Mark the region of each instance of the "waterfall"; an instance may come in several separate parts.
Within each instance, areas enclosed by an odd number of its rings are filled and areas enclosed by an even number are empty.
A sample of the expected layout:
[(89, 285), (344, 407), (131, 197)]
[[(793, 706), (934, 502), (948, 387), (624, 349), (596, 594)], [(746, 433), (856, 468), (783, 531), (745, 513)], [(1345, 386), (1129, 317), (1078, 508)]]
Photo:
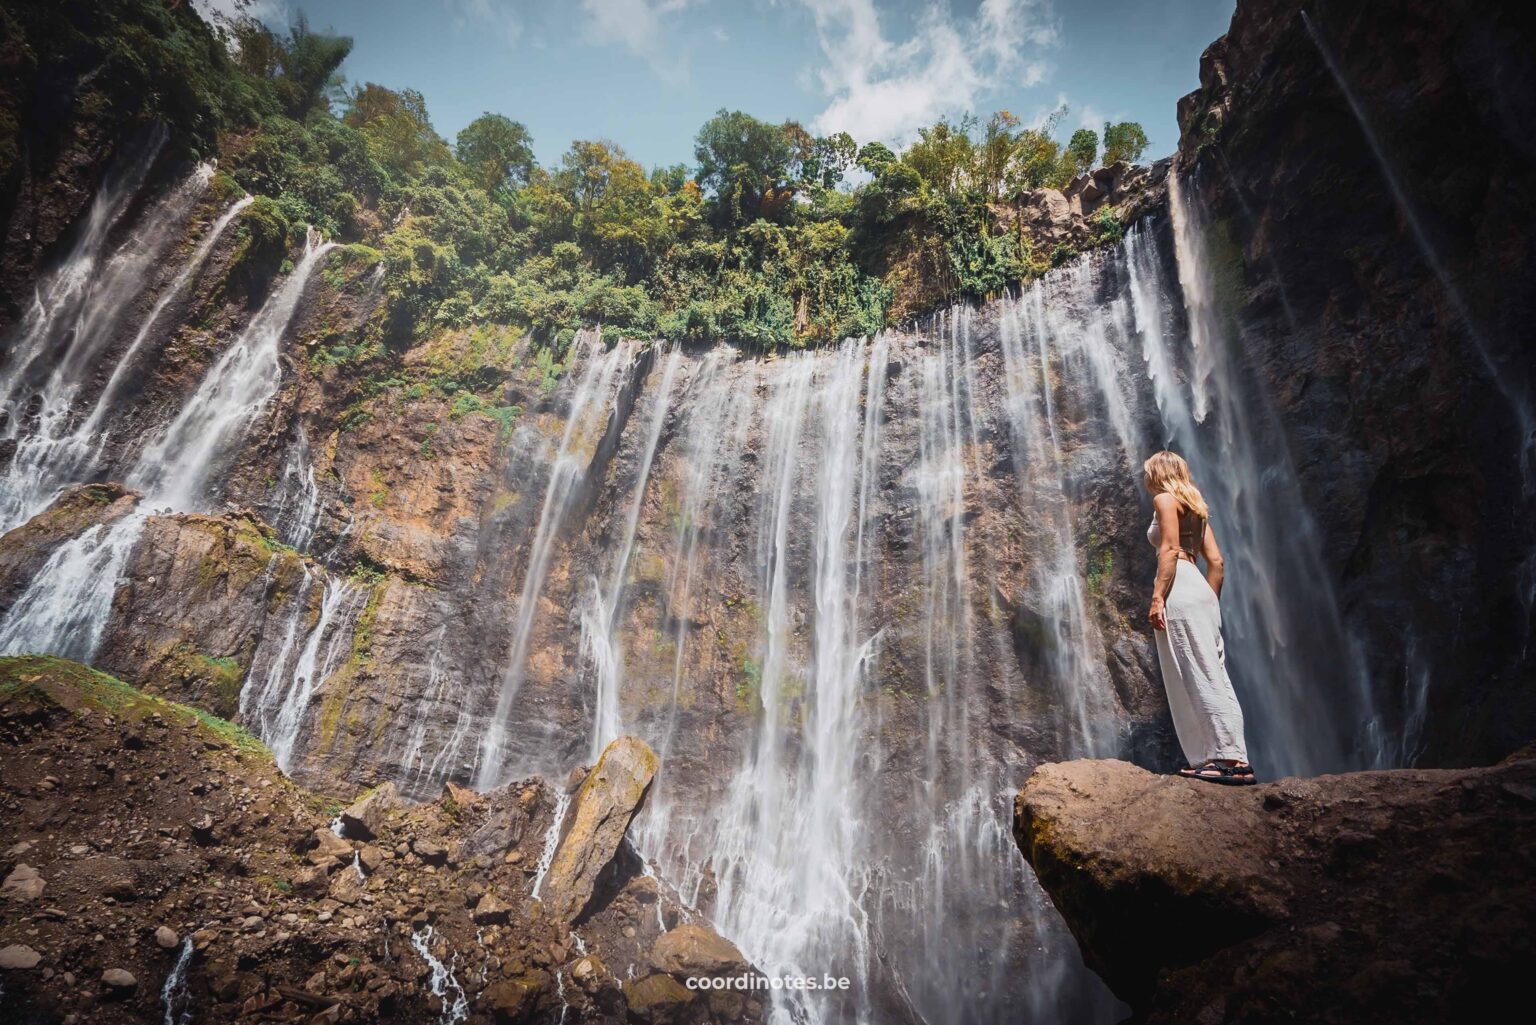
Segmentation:
[(194, 941), (190, 933), (182, 941), (176, 962), (164, 981), (161, 990), (161, 1000), (164, 1006), (163, 1025), (189, 1025), (193, 1019), (191, 995), (188, 990), (187, 971), (194, 952)]
[[(355, 617), (362, 610), (367, 590), (344, 580), (325, 579), (317, 616), (311, 626), (305, 628), (316, 577), (307, 565), (303, 569), (303, 580), (292, 601), (292, 608), (277, 642), (276, 651), (269, 657), (259, 650), (240, 693), (240, 718), (269, 746), (280, 769), (291, 772), (311, 701), (334, 672), (350, 638)], [(258, 679), (257, 665), (266, 665)]]
[(19, 597), (11, 605), (0, 624), (0, 654), (41, 653), (91, 663), (99, 647), (119, 581), (148, 514), (136, 510), (112, 524), (96, 524), (56, 548)]
[(158, 502), (179, 511), (193, 509), (205, 500), (209, 480), (276, 393), (281, 380), (280, 345), (312, 273), (335, 246), (310, 230), (303, 255), (294, 270), (261, 307), (234, 343), (229, 346), (205, 375), (198, 390), (160, 436), (145, 449), (128, 482)]
[[(74, 387), (61, 371), (66, 364), (78, 369), (83, 352), (101, 341), (93, 326), (120, 313), (120, 306), (101, 306), (96, 300), (114, 299), (122, 303), (125, 290), (139, 283), (126, 269), (143, 270), (142, 250), (132, 238), (109, 264), (107, 249), (110, 238), (138, 193), (168, 136), (163, 128), (157, 129), (150, 143), (124, 167), (115, 168), (96, 193), (84, 223), (63, 263), (37, 288), (32, 305), (7, 348), (4, 377), (0, 384), (0, 410), (5, 417), (4, 438), (17, 437), (27, 416), (20, 397), (40, 385), (39, 373), (48, 374), (44, 390)], [(152, 216), (149, 238), (159, 239), (158, 222)], [(191, 182), (203, 183), (202, 167)], [(177, 192), (178, 199), (189, 190), (185, 187)], [(42, 397), (46, 409), (49, 396)]]
[[(1078, 352), (1087, 352), (1091, 378), (1107, 389), (1107, 417), (1123, 453), (1135, 452), (1125, 398), (1113, 391), (1119, 376), (1107, 369), (1112, 356), (1103, 323), (1081, 320), (1090, 311), (1064, 300), (1092, 288), (1092, 268), (1086, 262), (1067, 269), (1059, 276), (1064, 294), (1047, 305), (1043, 287), (1030, 288), (1017, 302), (1006, 304), (999, 315), (1000, 345), (1004, 359), (1008, 422), (1021, 501), (1034, 512), (1035, 543), (1043, 553), (1026, 597), (1046, 668), (1065, 718), (1060, 734), (1060, 747), (1067, 756), (1105, 756), (1116, 749), (1114, 702), (1105, 668), (1106, 652), (1084, 590), (1085, 568), (1080, 564), (1076, 531), (1071, 512), (1072, 493), (1053, 407), (1053, 369)], [(1117, 452), (1109, 471), (1118, 473), (1127, 471)]]
[(690, 633), (693, 591), (705, 545), (708, 522), (720, 501), (721, 489), (714, 486), (717, 472), (731, 472), (746, 441), (745, 430), (749, 422), (743, 412), (751, 408), (738, 382), (727, 372), (736, 355), (719, 347), (707, 354), (689, 388), (687, 410), (688, 425), (680, 503), (674, 528), (674, 550), (681, 556), (673, 562), (667, 588), (667, 617), (675, 624), (670, 706), (666, 732), (660, 749), (662, 759), (668, 758), (677, 722), (677, 702), (684, 679), (684, 668)]
[[(406, 748), (399, 762), (403, 785), (412, 790), (419, 790), (424, 784), (446, 778), (459, 765), (474, 722), (473, 705), (461, 691), (459, 672), (451, 671), (444, 653), (445, 624), (435, 631), (430, 642), (431, 655), (428, 661), (428, 677), (426, 685), (419, 697)], [(435, 710), (452, 706), (456, 701), (457, 707), (453, 728), (446, 740), (439, 738), (428, 758), (426, 741)]]
[(430, 973), (428, 981), (429, 990), (439, 999), (441, 1007), (439, 1025), (453, 1025), (466, 1019), (469, 1011), (469, 998), (455, 975), (458, 964), (458, 956), (455, 952), (447, 965), (432, 953), (431, 946), (436, 937), (434, 928), (430, 925), (425, 925), (412, 932), (411, 941), (412, 946), (427, 965)]
[(304, 257), (292, 273), (254, 315), (249, 325), (205, 374), (197, 390), (159, 440), (148, 446), (129, 475), (129, 484), (144, 493), (138, 509), (109, 525), (96, 525), (57, 548), (0, 621), (0, 648), (7, 652), (44, 653), (90, 661), (96, 653), (109, 620), (118, 583), (152, 510), (167, 506), (178, 511), (207, 507), (207, 484), (217, 464), (225, 460), (276, 391), (280, 379), (279, 346), (311, 274), (333, 246), (311, 233)]
[[(1237, 692), (1250, 713), (1249, 739), (1252, 758), (1275, 774), (1304, 774), (1392, 764), (1384, 750), (1371, 751), (1353, 726), (1378, 720), (1362, 649), (1343, 620), (1318, 533), (1267, 397), (1239, 361), (1240, 344), (1235, 327), (1217, 306), (1193, 304), (1185, 294), (1189, 316), (1205, 318), (1213, 385), (1209, 424), (1165, 419), (1162, 432), (1187, 459), (1213, 510), (1212, 525), (1226, 558), (1229, 583), (1222, 595), (1224, 634)], [(1180, 284), (1198, 280), (1197, 293), (1210, 294), (1211, 266), (1203, 245), (1204, 228), (1199, 207), (1176, 186), (1177, 169), (1170, 173), (1170, 197)], [(1132, 266), (1152, 259), (1139, 251), (1152, 244), (1149, 234), (1138, 229), (1127, 239), (1125, 254)], [(1172, 333), (1158, 329), (1144, 336), (1144, 345), (1165, 347), (1154, 363), (1171, 364)], [(1320, 700), (1318, 680), (1335, 681), (1329, 692), (1343, 698), (1344, 706)], [(1161, 392), (1179, 387), (1171, 376), (1153, 375), (1151, 384)], [(1159, 407), (1178, 409), (1183, 397), (1160, 399)], [(1383, 729), (1367, 725), (1366, 735)]]
[(308, 436), (300, 423), (296, 428), (296, 437), (285, 458), (282, 475), (278, 483), (279, 499), (270, 519), (282, 534), (286, 543), (299, 550), (306, 551), (318, 528), (323, 512), (321, 495), (311, 460)]
[[(1423, 672), (1408, 674), (1402, 723), (1375, 710), (1357, 646), (1340, 610), (1275, 416), (1211, 284), (1199, 213), (1184, 189), (1167, 257), (1152, 223), (1135, 226), (1120, 249), (1085, 256), (981, 311), (950, 309), (919, 331), (766, 360), (702, 356), (678, 396), (662, 493), (671, 524), (671, 568), (656, 626), (632, 620), (614, 633), (665, 628), (677, 646), (666, 653), (668, 708), (623, 722), (658, 745), (668, 766), (635, 830), (637, 846), (684, 899), (698, 903), (756, 964), (774, 975), (827, 970), (854, 980), (848, 994), (783, 994), (773, 1009), (778, 1021), (881, 1021), (898, 1012), (952, 1022), (1079, 1018), (1115, 1014), (1113, 1000), (1086, 975), (1069, 936), (1012, 844), (1008, 796), (1038, 760), (1123, 754), (1129, 729), (1109, 668), (1124, 646), (1142, 643), (1111, 608), (1100, 502), (1130, 508), (1138, 531), (1151, 516), (1140, 482), (1140, 461), (1165, 444), (1187, 455), (1210, 503), (1229, 571), (1223, 603), (1229, 665), (1249, 713), (1249, 745), (1267, 774), (1326, 771), (1410, 759), (1424, 715)], [(734, 686), (741, 731), (732, 770), (717, 778), (729, 748), (691, 751), (681, 738), (709, 728), (698, 703)], [(699, 602), (710, 608), (711, 637), (691, 629)], [(876, 807), (901, 807), (901, 822), (870, 813)], [(615, 530), (610, 555), (628, 544)], [(739, 571), (751, 596), (735, 595)], [(1189, 322), (1200, 318), (1198, 353)]]
[(556, 791), (556, 802), (551, 822), (546, 834), (530, 892), (530, 898), (538, 899), (543, 881), (551, 867), (560, 842), (563, 825), (571, 804), (571, 794), (562, 787)]
[[(6, 392), (13, 395), (34, 363), (51, 362), (51, 373), (36, 391), (28, 416), (13, 415), (7, 428), (17, 440), (16, 450), (0, 478), (0, 531), (23, 523), (48, 505), (60, 487), (85, 480), (97, 469), (110, 433), (103, 427), (154, 326), (200, 271), (215, 243), (250, 198), (239, 200), (213, 223), (143, 318), (136, 334), (118, 357), (104, 387), (82, 416), (87, 395), (82, 394), (112, 342), (116, 328), (137, 296), (144, 292), (171, 243), (179, 236), (194, 204), (200, 200), (213, 172), (206, 164), (150, 209), (141, 226), (100, 269), (90, 261), (94, 275), (37, 323), (25, 327), (19, 348), (28, 355), (4, 375)], [(75, 268), (67, 264), (61, 276), (72, 277)]]
[[(481, 742), (477, 782), (480, 789), (488, 789), (503, 781), (507, 720), (521, 684), (544, 583), (565, 517), (584, 484), (595, 449), (606, 428), (605, 410), (635, 352), (627, 340), (606, 353), (587, 352), (587, 364), (569, 403), (565, 428), (553, 460), (523, 579), (506, 672), (497, 690), (495, 707)], [(574, 341), (572, 345), (595, 351), (599, 343), (596, 337)]]
[(591, 582), (589, 607), (582, 616), (581, 644), (591, 663), (596, 684), (592, 735), (588, 753), (589, 761), (595, 763), (608, 743), (620, 736), (622, 715), (619, 706), (623, 669), (623, 654), (620, 631), (624, 608), (623, 602), (641, 509), (660, 437), (669, 407), (672, 385), (681, 357), (680, 350), (674, 345), (669, 351), (655, 397), (638, 473), (625, 519), (624, 538), (611, 570), (606, 587), (600, 587), (595, 577)]

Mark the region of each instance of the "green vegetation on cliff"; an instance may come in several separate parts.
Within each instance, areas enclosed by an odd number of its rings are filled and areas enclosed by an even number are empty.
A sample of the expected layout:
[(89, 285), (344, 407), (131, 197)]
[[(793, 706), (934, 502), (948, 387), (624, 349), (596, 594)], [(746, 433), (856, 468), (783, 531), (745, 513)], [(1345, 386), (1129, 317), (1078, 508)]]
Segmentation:
[(0, 718), (25, 718), (35, 714), (46, 716), (52, 708), (74, 713), (103, 712), (124, 723), (132, 723), (154, 715), (181, 725), (197, 724), (209, 733), (209, 741), (227, 746), (238, 754), (251, 754), (270, 761), (271, 754), (260, 740), (240, 726), (195, 707), (180, 704), (143, 692), (114, 677), (69, 660), (47, 656), (0, 656)]
[[(218, 156), (227, 178), (260, 198), (242, 214), (240, 262), (277, 268), (308, 226), (381, 254), (386, 302), (375, 339), (324, 355), (333, 363), (363, 361), (441, 329), (491, 322), (526, 329), (559, 355), (578, 327), (597, 325), (636, 336), (728, 341), (752, 347), (802, 346), (872, 332), (952, 298), (990, 296), (1059, 262), (1070, 250), (1036, 253), (1011, 215), (1027, 190), (1064, 185), (1095, 162), (1099, 137), (1080, 130), (1065, 147), (1055, 137), (1061, 112), (1034, 128), (1006, 112), (931, 124), (902, 152), (840, 134), (818, 138), (794, 121), (771, 123), (723, 109), (698, 130), (693, 164), (645, 170), (612, 141), (576, 141), (554, 167), (537, 164), (525, 126), (489, 112), (462, 130), (452, 145), (433, 129), (422, 95), (371, 83), (349, 86), (339, 73), (352, 42), (311, 31), (302, 17), (284, 34), (244, 17), (212, 30), (186, 5), (147, 0), (65, 1), (50, 10), (5, 16), (13, 60), (31, 67), (101, 63), (111, 90), (90, 89), (78, 103), (126, 104), (119, 121), (164, 120), (185, 149)], [(1105, 125), (1106, 158), (1135, 161), (1147, 142), (1138, 125)], [(0, 155), (23, 148), (40, 129), (24, 115), (14, 124), (0, 125)], [(36, 109), (35, 95), (17, 109)]]

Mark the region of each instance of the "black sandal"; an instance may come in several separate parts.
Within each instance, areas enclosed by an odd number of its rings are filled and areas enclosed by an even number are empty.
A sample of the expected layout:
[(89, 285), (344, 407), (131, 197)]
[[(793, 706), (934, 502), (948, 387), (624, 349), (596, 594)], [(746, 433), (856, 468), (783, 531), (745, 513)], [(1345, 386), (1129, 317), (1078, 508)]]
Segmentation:
[(1256, 781), (1251, 765), (1229, 765), (1216, 760), (1207, 760), (1197, 768), (1191, 767), (1179, 770), (1179, 775), (1187, 778), (1196, 779), (1223, 785), (1254, 785)]

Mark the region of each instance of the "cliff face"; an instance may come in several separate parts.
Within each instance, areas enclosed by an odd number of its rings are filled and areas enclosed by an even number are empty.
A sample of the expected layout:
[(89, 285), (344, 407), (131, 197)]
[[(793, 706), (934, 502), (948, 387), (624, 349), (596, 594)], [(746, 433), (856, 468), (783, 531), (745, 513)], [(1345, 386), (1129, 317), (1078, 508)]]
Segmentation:
[(1015, 800), (1015, 839), (1095, 968), (1145, 1023), (1302, 1021), (1322, 1023), (1468, 1020), (1518, 1004), (1536, 959), (1532, 843), (1536, 841), (1536, 761), (1529, 749), (1497, 766), (1483, 769), (1369, 772), (1230, 788), (1150, 773), (1120, 761), (1080, 761), (1040, 767)]
[(1273, 409), (1321, 536), (1326, 568), (1362, 641), (1375, 687), (1404, 694), (1402, 714), (1423, 720), (1426, 762), (1476, 764), (1497, 758), (1525, 741), (1536, 710), (1530, 630), (1536, 526), (1531, 504), (1536, 472), (1536, 368), (1526, 336), (1536, 308), (1536, 246), (1529, 228), (1536, 213), (1536, 173), (1530, 131), (1536, 71), (1529, 28), (1512, 11), (1459, 2), (1307, 5), (1283, 0), (1247, 0), (1237, 6), (1230, 32), (1201, 58), (1201, 88), (1182, 101), (1179, 164), (1207, 217), (1210, 248), (1222, 253), (1229, 312)]

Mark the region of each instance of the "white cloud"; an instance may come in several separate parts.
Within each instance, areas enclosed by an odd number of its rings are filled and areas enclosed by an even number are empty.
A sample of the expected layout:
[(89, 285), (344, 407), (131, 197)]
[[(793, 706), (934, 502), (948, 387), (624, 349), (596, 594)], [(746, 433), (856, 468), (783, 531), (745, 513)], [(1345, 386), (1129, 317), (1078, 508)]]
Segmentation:
[(665, 23), (668, 18), (692, 5), (693, 0), (582, 0), (581, 7), (587, 16), (587, 36), (593, 43), (621, 45), (646, 61), (657, 75), (665, 81), (676, 83), (686, 81), (688, 74), (687, 64), (674, 39), (669, 36)]
[(819, 133), (846, 131), (861, 140), (878, 139), (900, 145), (910, 140), (918, 128), (945, 116), (977, 111), (980, 99), (996, 89), (1039, 85), (1051, 71), (1044, 55), (1058, 41), (1047, 0), (984, 0), (973, 18), (957, 18), (946, 6), (934, 1), (919, 16), (909, 39), (893, 40), (886, 35), (875, 0), (801, 0), (812, 16), (825, 63), (816, 76), (829, 102), (812, 124)]
[(211, 24), (218, 25), (239, 16), (251, 16), (274, 28), (286, 28), (290, 20), (290, 14), (286, 0), (193, 0), (193, 5), (201, 16)]
[(523, 34), (524, 22), (518, 3), (513, 0), (443, 0), (455, 29), (481, 30), (488, 29), (501, 36), (507, 44), (516, 43)]

